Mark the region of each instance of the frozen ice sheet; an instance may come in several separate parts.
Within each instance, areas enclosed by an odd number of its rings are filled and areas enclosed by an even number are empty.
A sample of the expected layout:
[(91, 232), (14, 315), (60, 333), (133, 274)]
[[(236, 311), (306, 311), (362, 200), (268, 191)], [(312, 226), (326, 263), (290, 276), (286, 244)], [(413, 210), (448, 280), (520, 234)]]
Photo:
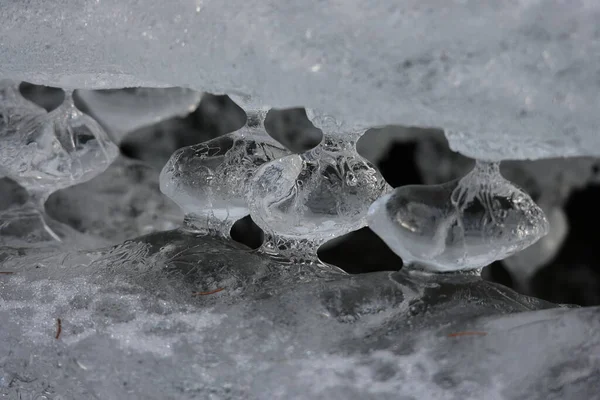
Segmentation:
[(370, 126), (393, 123), (446, 129), (452, 148), (472, 157), (490, 160), (600, 154), (600, 113), (600, 82), (597, 69), (600, 64), (600, 2), (589, 0), (571, 2), (518, 0), (507, 2), (472, 0), (339, 1), (335, 0), (298, 2), (291, 0), (210, 0), (136, 1), (32, 0), (27, 2), (3, 1), (0, 7), (0, 76), (70, 88), (109, 88), (129, 86), (181, 86), (203, 91), (230, 94), (243, 105), (252, 108), (268, 105), (279, 107), (304, 106), (324, 111), (353, 125)]
[[(238, 245), (207, 237), (197, 237), (174, 231), (154, 234), (102, 251), (52, 254), (40, 252), (23, 256), (16, 252), (4, 252), (2, 267), (15, 273), (0, 276), (0, 393), (61, 395), (64, 399), (267, 398), (353, 399), (410, 398), (500, 398), (507, 399), (589, 398), (599, 391), (600, 315), (598, 308), (561, 309), (469, 275), (425, 275), (421, 273), (385, 272), (351, 276), (337, 275), (317, 276), (305, 266), (280, 265), (252, 253)], [(57, 338), (57, 318), (61, 318), (61, 334)]]

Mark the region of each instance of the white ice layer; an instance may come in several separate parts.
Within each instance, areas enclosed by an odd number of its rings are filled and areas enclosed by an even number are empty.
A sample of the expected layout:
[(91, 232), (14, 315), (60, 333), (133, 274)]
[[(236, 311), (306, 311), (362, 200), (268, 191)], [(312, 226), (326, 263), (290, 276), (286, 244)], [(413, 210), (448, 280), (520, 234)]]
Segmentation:
[(354, 126), (369, 126), (393, 123), (418, 126), (433, 126), (445, 129), (452, 148), (474, 158), (490, 160), (600, 154), (600, 81), (597, 74), (600, 63), (600, 1), (584, 0), (575, 2), (518, 0), (509, 2), (449, 0), (442, 2), (430, 0), (321, 1), (263, 0), (188, 0), (129, 2), (118, 0), (87, 1), (77, 0), (33, 0), (26, 2), (1, 2), (0, 7), (0, 76), (71, 88), (111, 88), (129, 86), (182, 86), (204, 91), (227, 93), (250, 109), (265, 105), (281, 107), (306, 106), (326, 112)]

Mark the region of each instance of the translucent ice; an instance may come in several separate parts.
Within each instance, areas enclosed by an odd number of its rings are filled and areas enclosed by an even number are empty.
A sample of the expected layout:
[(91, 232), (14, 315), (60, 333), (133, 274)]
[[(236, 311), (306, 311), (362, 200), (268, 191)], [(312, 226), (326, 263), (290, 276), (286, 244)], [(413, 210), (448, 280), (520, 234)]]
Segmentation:
[[(558, 308), (553, 304), (523, 296), (507, 288), (470, 275), (457, 274), (428, 276), (412, 271), (384, 272), (323, 278), (292, 274), (296, 266), (284, 266), (225, 240), (173, 231), (154, 234), (102, 251), (20, 255), (0, 253), (0, 271), (14, 271), (13, 275), (0, 275), (0, 397), (28, 399), (59, 398), (67, 400), (108, 399), (359, 399), (364, 400), (409, 398), (418, 399), (594, 399), (599, 389), (600, 307)], [(515, 363), (515, 354), (527, 354)], [(61, 331), (58, 335), (57, 318), (61, 318)], [(297, 272), (311, 270), (303, 265)]]
[(195, 231), (220, 235), (228, 237), (232, 224), (249, 213), (245, 197), (249, 180), (256, 169), (267, 162), (289, 154), (290, 153), (268, 135), (264, 129), (265, 110), (249, 113), (246, 125), (240, 130), (197, 145), (189, 146), (176, 151), (162, 170), (160, 178), (160, 190), (178, 204), (185, 213), (185, 225)]
[(548, 234), (529, 247), (505, 259), (503, 263), (510, 273), (514, 283), (521, 293), (530, 294), (531, 290), (529, 284), (536, 272), (554, 259), (561, 249), (566, 239), (569, 229), (568, 220), (562, 208), (558, 207), (553, 207), (549, 208), (544, 208), (549, 222), (549, 230)]
[(440, 185), (412, 185), (400, 187), (375, 202), (369, 210), (369, 225), (406, 264), (417, 264), (422, 267), (437, 271), (450, 271), (476, 269), (481, 268), (496, 260), (505, 258), (533, 244), (548, 232), (548, 222), (543, 212), (526, 193), (514, 186), (500, 175), (498, 163), (478, 162), (474, 169), (463, 178)]
[(447, 130), (452, 148), (471, 157), (488, 160), (600, 154), (599, 116), (600, 90), (596, 66), (600, 64), (598, 33), (600, 2), (592, 0), (572, 2), (562, 0), (466, 1), (325, 0), (304, 2), (301, 7), (294, 0), (197, 0), (91, 1), (82, 6), (82, 0), (30, 0), (26, 2), (2, 2), (0, 10), (0, 76), (60, 87), (93, 88), (180, 86), (215, 93), (237, 94), (246, 109), (270, 105), (280, 107), (306, 106), (331, 114), (353, 126), (378, 126), (395, 123), (410, 126), (431, 126)]
[(142, 127), (154, 124), (175, 116), (185, 116), (194, 110), (199, 104), (201, 97), (201, 93), (193, 90), (177, 87), (171, 88), (137, 88), (118, 90), (78, 90), (77, 95), (90, 110), (92, 114), (106, 129), (116, 143), (120, 143), (125, 135)]
[(2, 230), (9, 225), (14, 225), (12, 229), (19, 225), (19, 220), (40, 220), (48, 233), (56, 239), (59, 238), (44, 221), (43, 211), (45, 201), (51, 193), (57, 190), (86, 181), (104, 171), (118, 154), (118, 149), (108, 138), (105, 132), (93, 119), (76, 109), (70, 92), (66, 94), (64, 103), (60, 107), (49, 113), (22, 98), (16, 84), (4, 81), (0, 91), (0, 169), (4, 174), (24, 187), (29, 192), (29, 200), (26, 206), (34, 214), (20, 210), (16, 213), (4, 212)]
[(304, 153), (290, 155), (264, 165), (256, 171), (249, 187), (247, 198), (252, 219), (264, 230), (266, 239), (260, 251), (295, 261), (319, 262), (316, 253), (319, 246), (328, 240), (366, 226), (366, 215), (369, 205), (390, 188), (378, 171), (357, 153), (355, 145), (363, 131), (349, 132), (326, 116), (312, 119), (316, 126), (322, 129), (324, 134), (322, 142), (314, 148)]

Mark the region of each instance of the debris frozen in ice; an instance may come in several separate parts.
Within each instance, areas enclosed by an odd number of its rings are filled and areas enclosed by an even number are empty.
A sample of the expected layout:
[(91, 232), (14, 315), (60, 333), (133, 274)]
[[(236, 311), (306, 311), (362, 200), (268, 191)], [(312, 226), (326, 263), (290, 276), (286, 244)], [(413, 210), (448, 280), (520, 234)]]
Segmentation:
[(77, 90), (76, 94), (79, 98), (89, 109), (92, 116), (104, 127), (115, 142), (120, 143), (125, 135), (140, 128), (157, 123), (176, 116), (184, 116), (195, 110), (201, 99), (201, 92), (179, 87), (163, 88), (138, 88), (111, 90)]
[(406, 264), (417, 264), (422, 267), (437, 271), (450, 271), (476, 269), (481, 268), (496, 260), (503, 259), (533, 244), (548, 232), (548, 222), (543, 212), (526, 193), (514, 186), (500, 175), (499, 163), (477, 162), (474, 169), (462, 179), (439, 185), (412, 185), (400, 187), (375, 202), (369, 210), (369, 225)]
[(251, 182), (247, 196), (251, 215), (256, 224), (265, 231), (265, 241), (260, 251), (297, 262), (318, 263), (317, 248), (328, 240), (366, 226), (366, 215), (369, 205), (390, 188), (378, 171), (357, 153), (355, 145), (363, 131), (347, 132), (330, 118), (321, 116), (312, 120), (324, 133), (321, 144), (304, 153), (290, 155), (264, 165), (257, 170)]
[(104, 171), (118, 154), (118, 149), (108, 138), (103, 130), (93, 119), (77, 110), (70, 93), (66, 93), (64, 102), (60, 107), (49, 113), (27, 101), (20, 95), (16, 84), (4, 81), (0, 93), (0, 113), (2, 120), (0, 127), (0, 170), (27, 190), (29, 197), (28, 203), (21, 209), (4, 211), (2, 229), (5, 235), (17, 234), (21, 231), (28, 236), (32, 231), (32, 226), (41, 224), (44, 231), (56, 240), (60, 240), (59, 235), (49, 226), (43, 211), (45, 202), (50, 194), (57, 190), (86, 181)]
[(256, 169), (266, 162), (290, 154), (267, 134), (263, 127), (266, 111), (259, 111), (248, 114), (247, 124), (240, 130), (197, 145), (189, 146), (176, 151), (162, 170), (160, 178), (160, 190), (178, 204), (185, 214), (185, 225), (191, 230), (228, 237), (231, 228), (234, 223), (249, 213), (245, 197), (249, 180)]

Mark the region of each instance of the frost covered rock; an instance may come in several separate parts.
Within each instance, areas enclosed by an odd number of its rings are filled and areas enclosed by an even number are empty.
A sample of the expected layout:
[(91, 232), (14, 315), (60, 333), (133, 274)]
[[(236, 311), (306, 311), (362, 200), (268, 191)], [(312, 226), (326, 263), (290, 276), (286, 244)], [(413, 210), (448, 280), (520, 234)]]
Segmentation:
[(410, 126), (433, 126), (446, 130), (452, 148), (474, 158), (493, 160), (600, 154), (599, 126), (600, 90), (596, 67), (600, 62), (599, 39), (600, 2), (527, 1), (495, 2), (452, 0), (441, 3), (437, 1), (310, 1), (300, 4), (291, 0), (173, 1), (149, 0), (142, 2), (62, 0), (56, 1), (35, 0), (27, 2), (3, 2), (0, 8), (0, 76), (70, 88), (110, 88), (132, 86), (181, 86), (203, 91), (231, 94), (244, 108), (305, 106), (327, 112), (350, 124), (366, 127), (395, 123)]

